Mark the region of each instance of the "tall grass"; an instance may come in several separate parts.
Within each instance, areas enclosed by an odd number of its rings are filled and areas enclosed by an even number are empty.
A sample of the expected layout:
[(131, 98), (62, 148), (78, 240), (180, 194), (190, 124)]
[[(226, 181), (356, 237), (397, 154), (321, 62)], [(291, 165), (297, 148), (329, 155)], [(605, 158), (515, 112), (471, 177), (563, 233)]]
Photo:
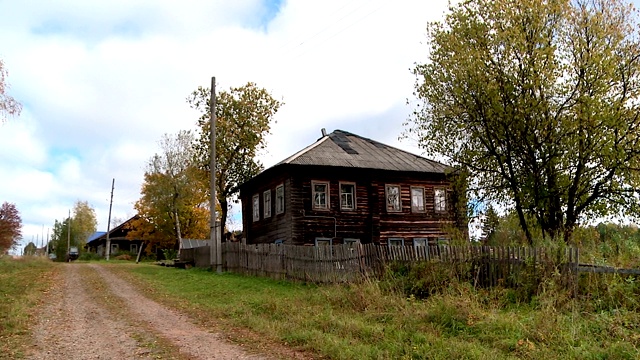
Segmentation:
[[(118, 266), (117, 270), (128, 271), (146, 284), (149, 295), (191, 313), (206, 326), (220, 326), (227, 329), (242, 329), (237, 334), (251, 333), (250, 342), (284, 344), (332, 359), (507, 359), (514, 358), (537, 359), (634, 359), (640, 357), (640, 318), (635, 300), (628, 298), (640, 290), (637, 281), (618, 277), (601, 284), (590, 278), (581, 279), (583, 285), (591, 288), (578, 293), (566, 287), (558, 273), (552, 273), (527, 297), (518, 296), (515, 289), (476, 289), (470, 283), (455, 280), (443, 281), (437, 273), (432, 275), (433, 284), (438, 285), (422, 299), (407, 291), (406, 283), (400, 280), (368, 281), (360, 284), (323, 286), (296, 284), (229, 274), (217, 274), (197, 269), (179, 270), (145, 265), (141, 266)], [(618, 284), (611, 288), (605, 284)]]
[(29, 340), (29, 330), (38, 306), (42, 304), (42, 299), (52, 283), (54, 275), (58, 268), (51, 262), (43, 258), (35, 257), (26, 257), (18, 259), (14, 259), (7, 257), (0, 257), (0, 359), (14, 359), (24, 357), (24, 348)]

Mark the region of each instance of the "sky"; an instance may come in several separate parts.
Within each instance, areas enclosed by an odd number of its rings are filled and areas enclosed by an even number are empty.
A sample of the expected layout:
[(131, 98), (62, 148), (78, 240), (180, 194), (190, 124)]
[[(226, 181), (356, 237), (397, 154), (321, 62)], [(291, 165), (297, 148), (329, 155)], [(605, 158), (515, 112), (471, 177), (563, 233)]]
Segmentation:
[[(415, 78), (410, 69), (427, 58), (426, 23), (442, 18), (448, 1), (374, 0), (245, 0), (223, 1), (102, 0), (18, 1), (0, 0), (0, 56), (9, 72), (9, 94), (23, 104), (23, 113), (0, 126), (0, 202), (15, 203), (23, 220), (23, 246), (31, 241), (40, 246), (56, 220), (64, 220), (77, 201), (86, 201), (95, 209), (99, 231), (107, 230), (112, 179), (116, 179), (111, 217), (123, 221), (136, 214), (133, 205), (139, 198), (146, 163), (159, 149), (158, 142), (164, 134), (175, 134), (180, 130), (195, 130), (199, 113), (190, 108), (185, 98), (199, 86), (209, 87), (215, 75), (218, 91), (254, 82), (285, 103), (274, 119), (266, 151), (259, 159), (267, 168), (316, 141), (325, 127), (328, 133), (338, 128), (419, 154), (422, 153), (414, 140), (399, 140), (412, 107)], [(230, 227), (240, 228), (239, 210), (232, 210)]]
[[(95, 209), (99, 232), (107, 230), (112, 179), (116, 179), (111, 219), (123, 221), (136, 214), (133, 205), (139, 198), (146, 163), (159, 149), (158, 142), (164, 134), (175, 134), (181, 130), (195, 130), (199, 113), (189, 107), (186, 98), (199, 86), (209, 87), (215, 75), (218, 91), (254, 82), (285, 103), (274, 118), (266, 152), (258, 158), (267, 168), (318, 140), (324, 127), (328, 132), (341, 129), (418, 154), (423, 154), (415, 140), (400, 139), (415, 102), (413, 92), (416, 79), (410, 70), (418, 63), (427, 62), (426, 27), (429, 22), (443, 19), (448, 0), (176, 0), (56, 0), (0, 0), (0, 56), (9, 72), (9, 94), (23, 104), (22, 114), (0, 126), (0, 202), (14, 203), (23, 217), (23, 246), (33, 240), (39, 247), (56, 220), (64, 220), (77, 201), (86, 201)], [(229, 221), (230, 228), (241, 228), (239, 209), (233, 208)]]

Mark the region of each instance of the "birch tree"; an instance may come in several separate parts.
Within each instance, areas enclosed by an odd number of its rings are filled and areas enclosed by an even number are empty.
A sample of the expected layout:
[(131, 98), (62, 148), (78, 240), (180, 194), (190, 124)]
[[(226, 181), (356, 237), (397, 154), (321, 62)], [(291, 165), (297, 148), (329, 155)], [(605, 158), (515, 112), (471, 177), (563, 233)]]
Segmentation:
[(179, 243), (183, 236), (199, 239), (207, 238), (209, 231), (209, 214), (206, 193), (206, 184), (202, 182), (201, 170), (196, 166), (196, 159), (193, 146), (195, 140), (193, 134), (188, 131), (180, 131), (174, 136), (165, 134), (159, 143), (160, 152), (151, 157), (147, 165), (141, 192), (141, 197), (134, 206), (141, 218), (135, 220), (132, 228), (137, 229), (130, 236), (137, 236), (150, 243), (154, 243), (164, 248), (177, 248)]

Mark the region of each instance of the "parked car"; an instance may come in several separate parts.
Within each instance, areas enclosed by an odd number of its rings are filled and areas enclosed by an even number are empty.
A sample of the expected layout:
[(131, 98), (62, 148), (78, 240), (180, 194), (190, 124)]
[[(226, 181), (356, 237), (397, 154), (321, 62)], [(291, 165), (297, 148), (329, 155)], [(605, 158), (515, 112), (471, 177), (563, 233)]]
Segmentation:
[(79, 255), (79, 252), (77, 247), (70, 247), (67, 256), (67, 262), (69, 262), (77, 259)]

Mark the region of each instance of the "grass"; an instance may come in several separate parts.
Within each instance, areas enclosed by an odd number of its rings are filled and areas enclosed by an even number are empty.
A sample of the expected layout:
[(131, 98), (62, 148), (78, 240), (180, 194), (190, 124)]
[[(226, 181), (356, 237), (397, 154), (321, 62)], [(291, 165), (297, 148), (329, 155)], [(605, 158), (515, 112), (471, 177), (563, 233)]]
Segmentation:
[[(510, 289), (475, 289), (466, 283), (451, 282), (423, 300), (405, 293), (406, 288), (391, 280), (373, 281), (352, 285), (308, 285), (230, 274), (218, 274), (198, 269), (182, 270), (151, 265), (120, 262), (106, 265), (122, 276), (133, 279), (147, 295), (170, 306), (184, 310), (208, 329), (225, 331), (234, 340), (282, 357), (293, 357), (290, 348), (308, 357), (340, 359), (640, 359), (640, 280), (632, 277), (584, 274), (574, 289), (564, 289), (552, 274), (537, 290), (534, 296), (524, 297)], [(0, 358), (20, 358), (29, 340), (29, 324), (60, 267), (47, 261), (0, 259)], [(171, 351), (171, 346), (146, 336), (142, 330), (137, 341), (149, 344), (150, 351), (158, 356)], [(107, 285), (91, 271), (84, 273), (85, 285), (94, 289), (97, 297)]]
[[(633, 279), (611, 279), (615, 285), (612, 293), (605, 284), (582, 284), (595, 291), (571, 298), (566, 291), (555, 286), (552, 278), (541, 287), (539, 294), (526, 302), (519, 302), (511, 289), (477, 290), (464, 283), (452, 283), (437, 294), (421, 300), (391, 289), (383, 283), (371, 281), (363, 284), (321, 286), (296, 284), (230, 274), (218, 274), (197, 269), (183, 270), (148, 265), (126, 266), (116, 265), (113, 270), (130, 273), (143, 284), (148, 294), (161, 301), (190, 313), (206, 326), (220, 327), (236, 335), (238, 341), (285, 345), (308, 353), (331, 359), (540, 359), (634, 359), (640, 357), (640, 318), (635, 303), (625, 298), (632, 298), (640, 293), (640, 285)], [(586, 278), (587, 283), (600, 281)]]
[(15, 260), (8, 257), (0, 257), (0, 359), (13, 359), (23, 357), (25, 348), (30, 340), (29, 329), (38, 306), (43, 304), (42, 299), (52, 284), (59, 267), (44, 258), (23, 258)]

